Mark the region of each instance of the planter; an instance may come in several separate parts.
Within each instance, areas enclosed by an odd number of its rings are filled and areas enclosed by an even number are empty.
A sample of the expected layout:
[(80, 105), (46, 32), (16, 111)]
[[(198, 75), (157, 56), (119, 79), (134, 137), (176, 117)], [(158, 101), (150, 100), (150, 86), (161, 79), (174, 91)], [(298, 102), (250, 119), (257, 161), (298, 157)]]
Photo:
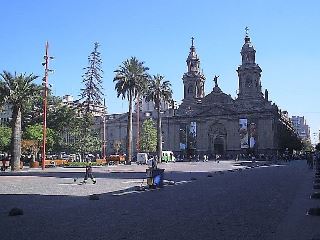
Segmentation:
[(39, 162), (35, 161), (36, 162), (30, 162), (30, 168), (39, 168)]

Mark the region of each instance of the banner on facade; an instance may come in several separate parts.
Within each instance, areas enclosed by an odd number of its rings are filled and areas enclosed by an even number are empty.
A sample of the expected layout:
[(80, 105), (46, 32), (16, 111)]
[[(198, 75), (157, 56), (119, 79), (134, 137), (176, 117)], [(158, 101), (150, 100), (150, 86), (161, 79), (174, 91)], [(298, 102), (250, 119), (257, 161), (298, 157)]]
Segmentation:
[(191, 122), (190, 125), (190, 129), (189, 130), (190, 134), (194, 137), (196, 137), (197, 133), (196, 122)]
[(257, 136), (256, 131), (256, 125), (255, 123), (251, 123), (250, 126), (250, 137), (249, 141), (250, 145), (250, 148), (254, 148), (256, 144), (256, 140)]
[(180, 129), (179, 133), (180, 141), (180, 150), (185, 150), (187, 147), (187, 125), (185, 124), (180, 124)]
[(239, 128), (240, 142), (240, 146), (242, 149), (249, 148), (248, 135), (248, 125), (247, 127), (248, 122), (247, 119), (239, 119)]
[(189, 131), (188, 137), (189, 135), (188, 141), (188, 145), (190, 149), (196, 149), (197, 132), (197, 129), (196, 122), (190, 122)]

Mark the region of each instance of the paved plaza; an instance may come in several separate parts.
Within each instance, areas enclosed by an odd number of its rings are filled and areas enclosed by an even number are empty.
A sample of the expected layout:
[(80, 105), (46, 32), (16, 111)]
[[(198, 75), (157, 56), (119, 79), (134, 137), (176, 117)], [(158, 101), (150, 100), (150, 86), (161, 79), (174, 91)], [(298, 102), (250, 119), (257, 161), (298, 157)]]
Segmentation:
[[(89, 179), (88, 184), (80, 184), (84, 176), (84, 168), (49, 168), (44, 171), (37, 169), (25, 169), (19, 173), (6, 172), (0, 174), (0, 212), (1, 240), (14, 239), (132, 239), (228, 239), (303, 240), (320, 239), (320, 217), (306, 215), (307, 209), (320, 206), (319, 200), (310, 199), (310, 194), (314, 192), (313, 187), (314, 170), (309, 169), (305, 161), (294, 161), (286, 163), (278, 163), (221, 161), (220, 163), (211, 161), (207, 162), (191, 162), (160, 164), (159, 167), (165, 169), (165, 186), (161, 189), (138, 191), (139, 186), (146, 186), (146, 165), (126, 165), (95, 167), (93, 171), (98, 183), (92, 184)], [(25, 215), (9, 217), (8, 213), (14, 206), (23, 209)], [(100, 200), (88, 200), (91, 194), (97, 194)], [(169, 184), (168, 180), (175, 181), (174, 185)]]

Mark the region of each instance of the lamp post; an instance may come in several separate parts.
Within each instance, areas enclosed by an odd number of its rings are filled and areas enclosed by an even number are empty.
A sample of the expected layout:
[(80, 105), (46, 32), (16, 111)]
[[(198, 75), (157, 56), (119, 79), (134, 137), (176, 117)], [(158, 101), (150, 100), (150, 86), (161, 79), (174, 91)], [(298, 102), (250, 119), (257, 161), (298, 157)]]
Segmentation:
[(138, 154), (140, 151), (140, 95), (138, 91), (137, 97), (137, 101), (136, 105), (137, 109), (136, 108), (137, 120), (137, 133), (136, 150)]
[(44, 88), (43, 95), (43, 133), (42, 152), (42, 170), (46, 169), (45, 168), (46, 150), (46, 126), (47, 108), (47, 104), (48, 84), (48, 74), (49, 72), (53, 72), (53, 70), (48, 69), (49, 65), (49, 60), (53, 59), (53, 57), (49, 57), (49, 45), (47, 40), (45, 47), (45, 53), (44, 60), (45, 60), (42, 64), (45, 68), (45, 75), (43, 79), (43, 83), (42, 84)]
[(102, 150), (103, 160), (106, 160), (106, 113), (105, 98), (104, 100), (103, 116), (103, 145)]

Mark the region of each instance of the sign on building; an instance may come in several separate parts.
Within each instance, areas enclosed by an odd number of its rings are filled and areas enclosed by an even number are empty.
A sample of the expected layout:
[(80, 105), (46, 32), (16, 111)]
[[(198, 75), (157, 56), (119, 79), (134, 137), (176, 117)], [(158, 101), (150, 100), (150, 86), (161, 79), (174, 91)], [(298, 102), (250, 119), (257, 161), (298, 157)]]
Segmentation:
[(240, 141), (240, 145), (241, 149), (244, 149), (249, 148), (248, 135), (248, 125), (247, 127), (248, 122), (247, 119), (239, 119), (239, 129)]

